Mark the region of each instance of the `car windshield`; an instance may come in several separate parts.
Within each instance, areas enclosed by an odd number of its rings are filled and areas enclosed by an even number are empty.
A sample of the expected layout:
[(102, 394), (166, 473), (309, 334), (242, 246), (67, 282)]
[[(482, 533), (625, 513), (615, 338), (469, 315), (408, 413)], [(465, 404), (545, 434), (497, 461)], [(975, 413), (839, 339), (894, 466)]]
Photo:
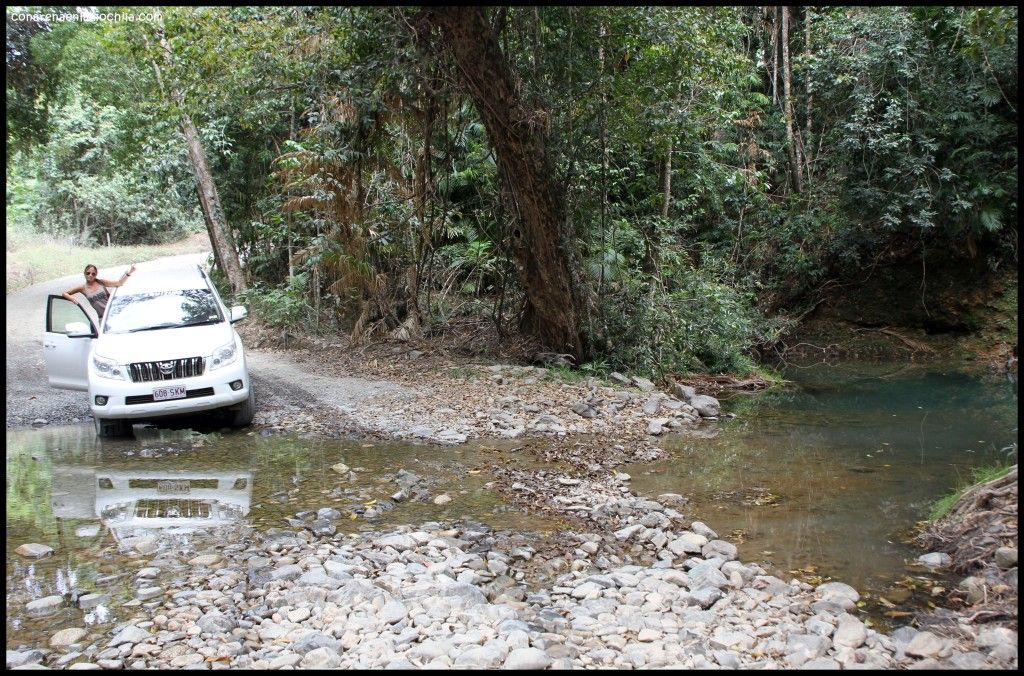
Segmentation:
[(218, 323), (223, 320), (212, 292), (208, 289), (187, 289), (169, 291), (140, 293), (115, 297), (107, 310), (105, 318), (105, 333), (122, 333)]

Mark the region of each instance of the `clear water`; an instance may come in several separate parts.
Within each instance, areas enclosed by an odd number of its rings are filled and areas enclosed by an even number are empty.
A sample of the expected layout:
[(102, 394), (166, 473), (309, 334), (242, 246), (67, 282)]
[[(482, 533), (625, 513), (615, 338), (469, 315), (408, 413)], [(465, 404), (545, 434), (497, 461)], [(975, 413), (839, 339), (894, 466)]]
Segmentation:
[(1016, 459), (1017, 423), (1017, 393), (1015, 384), (949, 372), (906, 368), (882, 364), (860, 364), (855, 367), (820, 367), (786, 372), (793, 386), (756, 395), (741, 395), (723, 403), (723, 409), (738, 414), (695, 436), (678, 436), (666, 442), (672, 458), (654, 465), (628, 467), (633, 489), (648, 496), (671, 491), (691, 498), (690, 510), (720, 534), (739, 542), (740, 560), (763, 562), (782, 573), (806, 568), (865, 590), (886, 593), (893, 581), (907, 574), (905, 563), (923, 552), (903, 542), (915, 523), (928, 517), (933, 502), (970, 478), (972, 468)]
[[(335, 524), (340, 533), (433, 521), (472, 520), (494, 528), (549, 532), (557, 525), (508, 506), (486, 484), (494, 478), (479, 467), (494, 459), (496, 443), (444, 447), (397, 443), (308, 439), (289, 434), (260, 435), (256, 432), (197, 433), (136, 427), (135, 439), (98, 440), (91, 425), (76, 425), (7, 431), (6, 482), (7, 498), (7, 646), (43, 645), (54, 632), (67, 626), (105, 625), (131, 617), (132, 607), (118, 603), (86, 613), (68, 606), (56, 615), (34, 619), (25, 612), (25, 603), (45, 596), (100, 591), (122, 600), (132, 598), (133, 572), (152, 556), (124, 555), (120, 546), (127, 538), (154, 536), (171, 543), (182, 558), (244, 538), (245, 527), (297, 529), (287, 521), (299, 512), (333, 506), (343, 515)], [(423, 495), (395, 502), (391, 497), (402, 488), (396, 481), (400, 469), (418, 475)], [(55, 549), (54, 555), (38, 560), (27, 559), (14, 552), (23, 543), (42, 543)], [(434, 504), (433, 498), (443, 493), (453, 498), (447, 505)], [(110, 584), (102, 579), (128, 571), (128, 575)], [(337, 472), (339, 463), (347, 465), (351, 471)]]

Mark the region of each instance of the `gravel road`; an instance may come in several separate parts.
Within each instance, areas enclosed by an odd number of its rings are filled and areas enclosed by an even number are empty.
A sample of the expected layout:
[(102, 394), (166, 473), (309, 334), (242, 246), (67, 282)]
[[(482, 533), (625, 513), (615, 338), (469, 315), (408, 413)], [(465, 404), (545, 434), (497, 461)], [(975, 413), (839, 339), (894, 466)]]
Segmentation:
[[(48, 386), (42, 348), (46, 301), (48, 295), (57, 294), (82, 281), (81, 274), (77, 274), (40, 283), (7, 296), (6, 352), (7, 356), (7, 399), (6, 424), (8, 429), (32, 425), (35, 421), (44, 420), (49, 424), (72, 424), (92, 421), (84, 392), (55, 389)], [(390, 400), (406, 398), (412, 394), (408, 388), (390, 381), (327, 376), (311, 373), (280, 352), (247, 349), (248, 366), (257, 392), (257, 424), (278, 422), (301, 412), (337, 420), (344, 417), (343, 412), (384, 398)], [(201, 253), (167, 257), (137, 264), (136, 274), (144, 275), (147, 271), (204, 264), (209, 254)], [(104, 277), (117, 278), (128, 266), (113, 266), (100, 271)]]

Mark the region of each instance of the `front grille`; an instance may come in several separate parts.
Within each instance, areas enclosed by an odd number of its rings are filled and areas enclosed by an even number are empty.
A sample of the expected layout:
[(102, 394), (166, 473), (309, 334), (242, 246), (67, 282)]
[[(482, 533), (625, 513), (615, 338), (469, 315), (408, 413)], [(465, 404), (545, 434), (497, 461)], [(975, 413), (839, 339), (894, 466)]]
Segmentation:
[[(152, 394), (143, 395), (127, 396), (125, 399), (125, 405), (131, 405), (149, 403), (153, 403), (154, 399)], [(210, 387), (191, 390), (186, 390), (186, 399), (209, 396), (214, 395), (214, 389)]]
[(164, 361), (133, 363), (128, 365), (129, 374), (132, 382), (143, 382), (178, 379), (202, 375), (205, 368), (205, 360), (202, 356)]
[(139, 499), (135, 505), (134, 516), (138, 518), (210, 518), (211, 506), (208, 501), (191, 499)]

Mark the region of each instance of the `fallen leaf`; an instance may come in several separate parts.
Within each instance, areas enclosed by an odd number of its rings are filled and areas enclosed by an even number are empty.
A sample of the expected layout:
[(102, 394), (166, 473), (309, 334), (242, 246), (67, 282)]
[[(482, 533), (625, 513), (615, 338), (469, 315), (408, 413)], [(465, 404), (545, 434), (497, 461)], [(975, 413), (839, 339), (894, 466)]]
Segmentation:
[(886, 616), (894, 618), (903, 617), (909, 617), (913, 615), (913, 613), (904, 611), (889, 611), (883, 614)]

